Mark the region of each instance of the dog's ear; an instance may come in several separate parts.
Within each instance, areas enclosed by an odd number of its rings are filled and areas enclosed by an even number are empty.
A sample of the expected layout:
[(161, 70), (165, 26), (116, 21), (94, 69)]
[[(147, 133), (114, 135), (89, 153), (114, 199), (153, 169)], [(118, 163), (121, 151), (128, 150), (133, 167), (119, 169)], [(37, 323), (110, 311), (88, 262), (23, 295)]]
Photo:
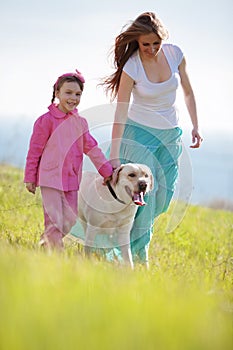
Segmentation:
[(149, 172), (150, 184), (150, 190), (151, 192), (154, 188), (154, 178), (151, 171)]
[(112, 175), (112, 179), (113, 185), (116, 185), (119, 179), (119, 174), (122, 169), (123, 169), (123, 165), (121, 165), (121, 166), (114, 170)]
[(148, 174), (150, 181), (149, 191), (152, 191), (154, 188), (154, 177), (150, 168), (151, 167), (149, 167), (145, 165), (144, 166), (145, 172)]

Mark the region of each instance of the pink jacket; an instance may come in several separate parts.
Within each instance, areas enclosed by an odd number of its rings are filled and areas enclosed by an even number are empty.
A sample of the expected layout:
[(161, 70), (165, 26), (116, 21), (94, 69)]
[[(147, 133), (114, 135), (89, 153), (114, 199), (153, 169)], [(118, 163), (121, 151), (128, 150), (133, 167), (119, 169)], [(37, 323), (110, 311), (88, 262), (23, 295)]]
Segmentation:
[(55, 188), (64, 191), (78, 190), (81, 179), (82, 173), (83, 154), (86, 154), (92, 161), (101, 176), (106, 177), (110, 176), (113, 170), (111, 165), (107, 160), (98, 145), (96, 140), (91, 135), (89, 131), (87, 121), (79, 115), (77, 109), (67, 114), (59, 110), (54, 103), (48, 107), (49, 111), (37, 119), (34, 126), (26, 161), (24, 182), (30, 182), (34, 183), (38, 186), (43, 186)]

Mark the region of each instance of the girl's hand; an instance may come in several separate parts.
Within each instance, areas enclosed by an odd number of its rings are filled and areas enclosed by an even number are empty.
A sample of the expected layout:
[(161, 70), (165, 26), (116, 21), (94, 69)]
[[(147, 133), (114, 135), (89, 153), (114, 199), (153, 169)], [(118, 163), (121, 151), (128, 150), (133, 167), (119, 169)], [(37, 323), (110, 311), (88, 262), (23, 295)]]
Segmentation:
[(107, 182), (111, 181), (112, 179), (112, 174), (111, 176), (104, 178), (103, 183), (104, 186), (106, 186)]
[(200, 147), (203, 140), (202, 136), (201, 136), (199, 131), (197, 130), (199, 129), (193, 128), (192, 133), (192, 143), (194, 144), (189, 147), (192, 148), (198, 148)]
[(35, 194), (36, 190), (36, 186), (35, 183), (26, 183), (26, 189), (30, 192), (34, 194)]

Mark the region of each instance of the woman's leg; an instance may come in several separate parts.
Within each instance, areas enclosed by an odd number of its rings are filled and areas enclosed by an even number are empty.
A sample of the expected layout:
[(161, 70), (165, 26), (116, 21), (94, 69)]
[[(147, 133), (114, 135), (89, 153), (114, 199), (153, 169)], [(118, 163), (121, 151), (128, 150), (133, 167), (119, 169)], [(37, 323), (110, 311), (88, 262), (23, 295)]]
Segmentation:
[(148, 250), (153, 231), (153, 224), (155, 217), (166, 211), (168, 208), (174, 192), (175, 184), (178, 174), (177, 160), (181, 152), (181, 144), (179, 140), (181, 133), (181, 129), (161, 130), (157, 130), (149, 128), (144, 128), (135, 123), (131, 123), (126, 127), (121, 150), (122, 161), (127, 162), (129, 161), (146, 164), (150, 167), (154, 176), (155, 187), (153, 191), (147, 196), (146, 201), (147, 205), (144, 207), (139, 207), (135, 218), (133, 227), (131, 231), (131, 248), (134, 261), (139, 261), (144, 263), (148, 263)]

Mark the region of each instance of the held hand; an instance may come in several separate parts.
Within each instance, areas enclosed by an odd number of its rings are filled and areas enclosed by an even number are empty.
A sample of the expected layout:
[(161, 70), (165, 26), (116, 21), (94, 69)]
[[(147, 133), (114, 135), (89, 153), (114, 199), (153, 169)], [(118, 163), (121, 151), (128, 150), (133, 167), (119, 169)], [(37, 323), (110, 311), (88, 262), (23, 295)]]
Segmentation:
[(104, 186), (106, 186), (107, 182), (111, 181), (112, 179), (112, 174), (111, 176), (104, 178), (103, 183)]
[(119, 159), (115, 158), (117, 159), (111, 159), (110, 162), (114, 170), (119, 167), (120, 167), (121, 164)]
[(30, 192), (34, 194), (35, 194), (36, 190), (36, 186), (35, 183), (26, 183), (26, 189)]
[(203, 140), (203, 139), (198, 130), (199, 129), (193, 128), (192, 133), (192, 141), (193, 145), (190, 146), (190, 148), (198, 148), (200, 147)]

